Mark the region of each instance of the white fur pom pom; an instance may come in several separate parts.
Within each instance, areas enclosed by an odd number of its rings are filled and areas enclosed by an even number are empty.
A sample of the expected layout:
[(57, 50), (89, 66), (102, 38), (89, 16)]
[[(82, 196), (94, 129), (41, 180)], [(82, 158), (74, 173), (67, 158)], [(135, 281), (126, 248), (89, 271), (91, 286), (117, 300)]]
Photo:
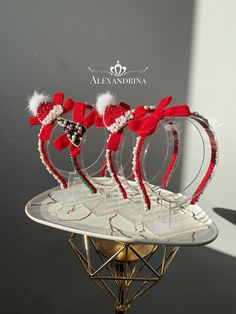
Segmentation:
[(31, 112), (31, 113), (35, 115), (37, 114), (37, 110), (40, 104), (44, 102), (48, 102), (50, 99), (50, 97), (49, 96), (42, 93), (38, 93), (37, 91), (34, 91), (33, 95), (28, 99), (28, 108)]
[(104, 115), (103, 114), (107, 106), (112, 104), (116, 104), (116, 99), (114, 95), (109, 91), (105, 92), (107, 93), (101, 94), (97, 97), (97, 99), (96, 106), (97, 110), (100, 115)]

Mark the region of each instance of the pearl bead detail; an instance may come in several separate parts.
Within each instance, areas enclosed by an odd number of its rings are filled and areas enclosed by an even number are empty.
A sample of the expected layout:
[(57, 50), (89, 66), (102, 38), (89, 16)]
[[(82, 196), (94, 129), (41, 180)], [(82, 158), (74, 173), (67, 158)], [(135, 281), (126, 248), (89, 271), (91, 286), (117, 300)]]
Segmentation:
[(46, 168), (49, 173), (55, 178), (60, 185), (60, 186), (63, 190), (66, 186), (66, 183), (64, 183), (62, 178), (59, 177), (56, 172), (53, 168), (49, 163), (49, 162), (45, 156), (45, 152), (42, 151), (43, 143), (43, 142), (40, 138), (40, 136), (41, 130), (38, 136), (38, 149), (40, 156), (40, 158), (43, 164)]
[(131, 110), (129, 110), (125, 112), (125, 114), (117, 118), (116, 118), (114, 123), (108, 126), (107, 125), (107, 129), (112, 133), (115, 134), (119, 131), (124, 127), (125, 127), (128, 121), (134, 119), (133, 111)]
[(62, 106), (58, 104), (59, 105), (55, 105), (52, 110), (50, 110), (46, 117), (41, 121), (42, 125), (46, 125), (50, 124), (58, 117), (63, 113), (63, 108)]

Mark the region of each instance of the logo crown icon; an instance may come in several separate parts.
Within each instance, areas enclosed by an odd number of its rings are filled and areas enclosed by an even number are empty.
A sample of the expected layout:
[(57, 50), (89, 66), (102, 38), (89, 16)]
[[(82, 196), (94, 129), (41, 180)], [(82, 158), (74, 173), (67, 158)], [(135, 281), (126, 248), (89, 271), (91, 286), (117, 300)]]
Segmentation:
[(126, 67), (121, 65), (119, 60), (117, 60), (117, 63), (113, 66), (110, 67), (110, 71), (112, 74), (113, 75), (117, 77), (121, 77), (122, 76), (126, 73), (127, 68)]

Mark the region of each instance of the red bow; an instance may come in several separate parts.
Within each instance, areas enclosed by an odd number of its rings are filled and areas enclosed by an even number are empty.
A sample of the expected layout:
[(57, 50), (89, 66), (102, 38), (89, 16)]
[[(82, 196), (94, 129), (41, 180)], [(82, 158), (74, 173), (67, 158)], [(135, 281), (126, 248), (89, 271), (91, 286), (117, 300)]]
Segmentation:
[(137, 132), (138, 136), (140, 136), (144, 137), (154, 133), (158, 125), (159, 121), (167, 117), (176, 117), (187, 116), (191, 115), (191, 113), (188, 106), (187, 105), (173, 106), (166, 109), (163, 109), (171, 102), (172, 98), (172, 97), (169, 96), (161, 100), (154, 112), (149, 115), (148, 117), (138, 120), (134, 121), (132, 126), (135, 131)]
[[(91, 106), (89, 106), (84, 103), (76, 102), (74, 105), (72, 119), (73, 122), (77, 122), (83, 125), (87, 128), (89, 128), (94, 122), (95, 118), (97, 114), (96, 110)], [(70, 148), (70, 153), (72, 157), (76, 157), (80, 152), (80, 148), (72, 144), (64, 133), (58, 137), (53, 143), (54, 147), (59, 151), (65, 149), (69, 144)], [(93, 108), (90, 112), (89, 114), (88, 114), (84, 117), (87, 108)]]
[[(58, 104), (62, 105), (63, 109), (63, 113), (61, 114), (65, 114), (68, 112), (73, 109), (74, 103), (72, 99), (67, 99), (63, 105), (64, 94), (62, 93), (55, 93), (53, 97), (53, 99), (52, 103), (54, 104)], [(51, 122), (53, 123), (47, 125), (43, 125), (39, 136), (42, 141), (48, 141), (50, 138), (51, 134), (54, 124), (55, 121)], [(35, 116), (31, 116), (30, 115), (29, 120), (30, 125), (40, 125), (41, 123), (37, 117)]]

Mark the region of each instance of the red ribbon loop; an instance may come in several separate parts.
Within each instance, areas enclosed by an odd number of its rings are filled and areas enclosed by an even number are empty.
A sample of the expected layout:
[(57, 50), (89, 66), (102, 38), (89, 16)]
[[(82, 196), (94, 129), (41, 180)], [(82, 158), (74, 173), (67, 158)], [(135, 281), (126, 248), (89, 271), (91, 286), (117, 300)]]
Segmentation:
[(187, 105), (173, 106), (166, 109), (165, 108), (170, 102), (172, 98), (170, 97), (166, 97), (160, 102), (154, 112), (144, 119), (142, 125), (139, 126), (138, 135), (144, 137), (150, 135), (155, 132), (158, 125), (159, 121), (165, 118), (166, 117), (174, 117), (189, 116), (191, 113), (188, 106)]

